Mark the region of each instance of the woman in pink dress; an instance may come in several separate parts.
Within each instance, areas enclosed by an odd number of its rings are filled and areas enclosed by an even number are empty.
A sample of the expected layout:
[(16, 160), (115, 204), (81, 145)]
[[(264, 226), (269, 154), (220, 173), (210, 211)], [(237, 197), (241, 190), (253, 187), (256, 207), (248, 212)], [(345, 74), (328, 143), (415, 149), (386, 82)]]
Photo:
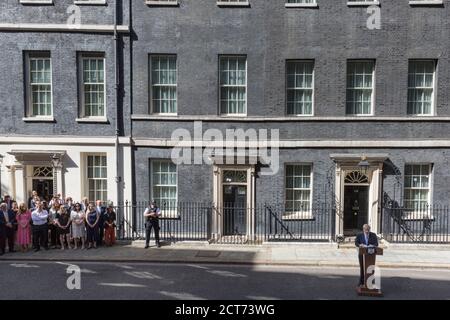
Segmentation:
[(17, 233), (17, 242), (21, 248), (21, 252), (26, 252), (31, 242), (31, 227), (30, 223), (31, 217), (31, 212), (27, 208), (27, 206), (22, 202), (19, 206), (19, 211), (17, 215), (18, 230)]

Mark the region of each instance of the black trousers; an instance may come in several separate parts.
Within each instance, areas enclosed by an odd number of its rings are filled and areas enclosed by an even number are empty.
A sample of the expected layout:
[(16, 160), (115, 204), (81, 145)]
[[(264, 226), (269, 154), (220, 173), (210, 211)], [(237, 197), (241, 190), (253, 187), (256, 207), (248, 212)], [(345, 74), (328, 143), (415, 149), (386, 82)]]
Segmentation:
[(147, 221), (145, 225), (146, 229), (146, 245), (148, 245), (149, 244), (152, 227), (154, 229), (155, 237), (156, 244), (159, 244), (160, 239), (159, 238), (159, 223), (158, 219), (151, 219)]
[(97, 241), (97, 245), (100, 246), (102, 245), (104, 236), (104, 226), (102, 222), (99, 227), (99, 237)]
[(50, 242), (52, 246), (56, 246), (58, 242), (57, 241), (58, 237), (58, 233), (57, 228), (55, 225), (51, 224), (52, 225), (48, 225), (48, 229), (50, 232)]
[(41, 246), (47, 249), (48, 247), (48, 226), (49, 225), (46, 224), (42, 225), (33, 225), (32, 231), (33, 235), (33, 247), (36, 249), (40, 249)]
[(5, 226), (1, 226), (2, 230), (0, 230), (0, 250), (3, 254), (4, 253), (6, 249), (6, 242), (8, 242), (9, 251), (13, 251), (14, 249), (14, 229)]
[(360, 276), (359, 285), (363, 285), (365, 284), (364, 273), (364, 260), (363, 255), (358, 255), (359, 262), (360, 268)]

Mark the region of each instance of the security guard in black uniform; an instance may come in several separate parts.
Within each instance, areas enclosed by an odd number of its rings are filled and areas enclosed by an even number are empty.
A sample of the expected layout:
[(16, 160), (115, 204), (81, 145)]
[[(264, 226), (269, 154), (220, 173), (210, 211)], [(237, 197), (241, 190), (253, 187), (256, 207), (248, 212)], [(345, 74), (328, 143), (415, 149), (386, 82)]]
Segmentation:
[(145, 249), (149, 248), (150, 235), (151, 233), (152, 228), (154, 229), (156, 245), (159, 249), (160, 247), (159, 232), (159, 217), (161, 213), (159, 206), (158, 208), (155, 201), (152, 201), (149, 207), (147, 207), (144, 213), (146, 233), (146, 242)]

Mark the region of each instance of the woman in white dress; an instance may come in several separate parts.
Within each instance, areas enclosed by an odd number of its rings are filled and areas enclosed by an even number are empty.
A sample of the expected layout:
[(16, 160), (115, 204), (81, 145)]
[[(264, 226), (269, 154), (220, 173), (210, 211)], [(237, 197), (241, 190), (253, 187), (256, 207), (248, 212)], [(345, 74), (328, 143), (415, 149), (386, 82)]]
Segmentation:
[(71, 213), (70, 217), (72, 221), (72, 237), (74, 240), (74, 249), (77, 249), (79, 239), (80, 240), (82, 245), (81, 249), (85, 249), (85, 238), (86, 234), (85, 223), (85, 213), (81, 210), (81, 206), (80, 203), (76, 203), (72, 212)]

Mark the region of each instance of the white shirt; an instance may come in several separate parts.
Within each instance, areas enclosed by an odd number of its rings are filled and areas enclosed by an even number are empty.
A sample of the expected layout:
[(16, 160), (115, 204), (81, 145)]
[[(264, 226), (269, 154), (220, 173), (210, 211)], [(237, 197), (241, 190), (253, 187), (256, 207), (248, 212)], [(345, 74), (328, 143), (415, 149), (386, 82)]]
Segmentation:
[(46, 210), (39, 211), (39, 209), (36, 209), (36, 210), (32, 212), (32, 217), (33, 225), (43, 225), (47, 223), (48, 213)]
[(7, 224), (8, 222), (9, 224), (9, 216), (8, 211), (3, 211), (3, 214), (5, 218)]
[(161, 211), (160, 211), (159, 207), (155, 208), (147, 207), (144, 213), (144, 216), (150, 213), (151, 213), (152, 210), (156, 209), (156, 211), (155, 212), (157, 217), (159, 217), (161, 215)]

